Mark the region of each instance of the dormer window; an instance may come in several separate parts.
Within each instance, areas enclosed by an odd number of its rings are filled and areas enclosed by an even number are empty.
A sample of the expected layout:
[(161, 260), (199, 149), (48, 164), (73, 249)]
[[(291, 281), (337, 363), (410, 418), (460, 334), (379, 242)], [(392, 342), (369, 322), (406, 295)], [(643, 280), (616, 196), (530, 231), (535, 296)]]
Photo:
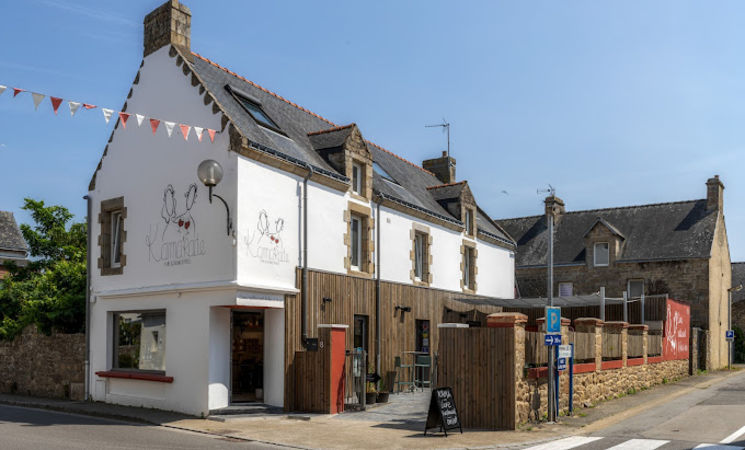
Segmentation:
[(355, 162), (352, 166), (352, 190), (355, 194), (362, 195), (362, 187), (363, 169), (361, 164)]
[(474, 232), (474, 214), (472, 209), (468, 208), (467, 207), (465, 214), (465, 224), (466, 234), (470, 236), (473, 236)]
[(260, 104), (237, 94), (236, 97), (245, 109), (258, 124), (275, 131), (279, 132), (280, 130), (277, 124), (265, 113)]
[(599, 242), (594, 244), (594, 266), (600, 267), (609, 265), (609, 246), (608, 242)]

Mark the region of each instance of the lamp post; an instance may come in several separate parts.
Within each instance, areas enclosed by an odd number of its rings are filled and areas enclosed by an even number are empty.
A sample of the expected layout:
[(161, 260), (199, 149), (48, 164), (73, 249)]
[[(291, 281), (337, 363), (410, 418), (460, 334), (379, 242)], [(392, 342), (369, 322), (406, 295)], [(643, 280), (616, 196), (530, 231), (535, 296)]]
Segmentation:
[(230, 236), (233, 227), (230, 215), (230, 210), (226, 201), (220, 196), (216, 194), (213, 194), (213, 188), (222, 180), (223, 174), (223, 170), (221, 166), (217, 161), (211, 160), (204, 160), (199, 165), (197, 171), (198, 177), (203, 184), (209, 188), (209, 202), (212, 203), (213, 196), (221, 200), (226, 208), (227, 214), (227, 235)]
[[(743, 289), (743, 284), (738, 285), (728, 289), (728, 330), (732, 330), (732, 292), (737, 292)], [(731, 368), (733, 357), (733, 347), (734, 337), (732, 340), (728, 340), (729, 349), (728, 356), (728, 369), (731, 370)]]

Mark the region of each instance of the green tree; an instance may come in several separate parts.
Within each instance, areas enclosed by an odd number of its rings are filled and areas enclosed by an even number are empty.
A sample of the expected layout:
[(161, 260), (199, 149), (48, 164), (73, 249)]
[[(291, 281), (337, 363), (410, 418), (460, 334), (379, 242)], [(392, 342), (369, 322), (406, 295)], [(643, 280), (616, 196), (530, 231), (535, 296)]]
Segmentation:
[(735, 363), (741, 363), (745, 362), (745, 334), (742, 329), (738, 326), (734, 324), (733, 329), (735, 331), (734, 352), (734, 356), (733, 358)]
[(73, 215), (63, 206), (45, 206), (44, 202), (25, 198), (23, 209), (30, 211), (35, 225), (22, 224), (20, 228), (29, 248), (32, 259), (27, 267), (12, 266), (9, 275), (0, 284), (0, 339), (12, 339), (27, 325), (36, 324), (41, 331), (48, 334), (55, 330), (67, 333), (83, 332), (85, 324), (86, 254), (87, 231), (85, 223), (72, 222)]

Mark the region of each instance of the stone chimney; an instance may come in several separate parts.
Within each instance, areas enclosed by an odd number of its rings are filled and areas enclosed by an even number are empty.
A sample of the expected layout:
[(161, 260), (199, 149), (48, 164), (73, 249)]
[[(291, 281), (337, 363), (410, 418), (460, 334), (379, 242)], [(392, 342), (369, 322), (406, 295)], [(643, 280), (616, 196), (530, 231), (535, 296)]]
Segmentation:
[(565, 204), (563, 200), (559, 198), (554, 195), (546, 197), (545, 202), (545, 214), (547, 218), (550, 214), (554, 216), (554, 224), (558, 223), (561, 217), (565, 212)]
[(723, 195), (724, 185), (720, 180), (718, 175), (714, 175), (714, 177), (707, 180), (706, 184), (707, 186), (707, 211), (723, 211)]
[(175, 0), (169, 0), (147, 15), (144, 20), (144, 57), (167, 45), (173, 45), (181, 50), (185, 57), (191, 61), (190, 38), (191, 13), (189, 8)]
[(447, 151), (442, 151), (442, 157), (426, 160), (422, 164), (425, 169), (431, 172), (444, 184), (454, 183), (456, 181), (455, 170), (456, 161), (454, 158), (447, 156)]

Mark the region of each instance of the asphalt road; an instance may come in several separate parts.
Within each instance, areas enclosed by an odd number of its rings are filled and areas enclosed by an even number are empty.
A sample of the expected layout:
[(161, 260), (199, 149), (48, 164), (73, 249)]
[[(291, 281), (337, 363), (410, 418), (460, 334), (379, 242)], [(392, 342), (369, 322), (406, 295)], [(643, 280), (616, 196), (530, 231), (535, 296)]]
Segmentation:
[(196, 449), (234, 450), (253, 449), (278, 449), (276, 446), (212, 436), (157, 426), (143, 425), (86, 416), (19, 407), (0, 405), (0, 450), (19, 449), (177, 449), (181, 450)]
[(736, 375), (705, 389), (696, 390), (587, 436), (575, 436), (530, 448), (537, 449), (567, 450), (572, 449), (582, 450), (617, 449), (699, 449), (745, 449), (745, 371)]

